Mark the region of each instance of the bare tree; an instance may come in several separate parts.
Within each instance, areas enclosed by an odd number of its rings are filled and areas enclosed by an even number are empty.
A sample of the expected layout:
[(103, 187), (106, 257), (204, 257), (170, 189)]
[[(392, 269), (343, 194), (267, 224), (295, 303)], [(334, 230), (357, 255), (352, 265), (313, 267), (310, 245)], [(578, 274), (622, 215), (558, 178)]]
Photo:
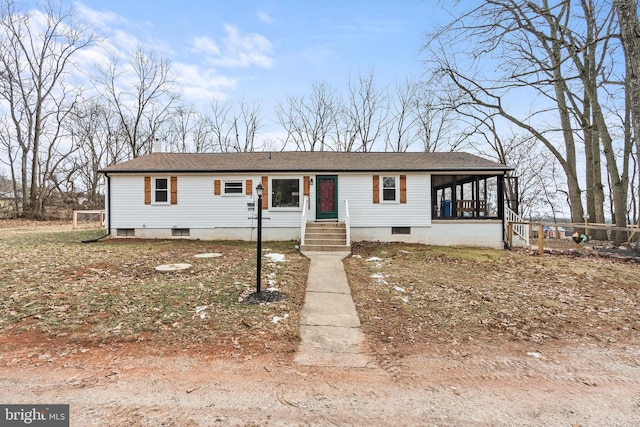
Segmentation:
[[(619, 157), (610, 130), (613, 125), (608, 121), (599, 91), (611, 79), (610, 70), (615, 68), (612, 42), (615, 35), (610, 8), (589, 0), (581, 0), (579, 9), (573, 12), (571, 0), (559, 0), (551, 4), (546, 0), (537, 3), (512, 0), (491, 0), (483, 3), (428, 38), (427, 47), (433, 72), (447, 91), (461, 94), (455, 105), (456, 111), (465, 110), (468, 117), (477, 116), (480, 122), (487, 117), (498, 116), (532, 135), (550, 151), (561, 166), (566, 177), (572, 220), (582, 222), (584, 215), (582, 200), (581, 178), (577, 165), (578, 151), (576, 137), (582, 131), (593, 180), (586, 196), (602, 207), (602, 201), (597, 197), (600, 153), (597, 143), (601, 144), (611, 182), (617, 222), (626, 205), (626, 170), (618, 171), (618, 161), (625, 165), (630, 152), (624, 147)], [(596, 220), (604, 220), (601, 209), (596, 211)], [(532, 99), (531, 105), (522, 105), (522, 99)], [(607, 108), (618, 109), (620, 105), (610, 104)]]
[[(258, 132), (262, 126), (262, 123), (260, 113), (260, 105), (256, 103), (250, 105), (242, 101), (240, 104), (239, 119), (239, 123), (243, 131), (243, 138), (236, 138), (235, 149), (237, 151), (252, 152), (256, 150), (256, 139)], [(240, 132), (236, 132), (236, 135), (240, 135)]]
[(215, 151), (212, 139), (213, 132), (210, 118), (204, 114), (198, 113), (194, 124), (193, 125), (192, 138), (193, 148), (196, 153), (212, 152)]
[(166, 145), (165, 150), (172, 152), (177, 152), (186, 153), (192, 151), (192, 146), (196, 146), (191, 141), (194, 135), (200, 114), (195, 110), (193, 106), (186, 106), (180, 105), (173, 109), (172, 113), (166, 117), (164, 129), (159, 136), (160, 141), (165, 141)]
[(17, 217), (21, 214), (22, 198), (21, 192), (22, 184), (18, 178), (19, 170), (17, 170), (19, 166), (17, 159), (19, 156), (19, 148), (15, 139), (15, 132), (12, 130), (13, 124), (9, 119), (8, 115), (2, 115), (0, 118), (0, 125), (2, 128), (0, 131), (0, 143), (6, 155), (6, 160), (0, 157), (0, 161), (8, 166), (10, 172), (12, 201), (12, 216)]
[(422, 150), (426, 152), (447, 151), (454, 151), (460, 148), (467, 138), (463, 134), (456, 137), (453, 128), (461, 123), (456, 122), (453, 112), (449, 106), (458, 104), (451, 101), (452, 93), (443, 94), (447, 98), (438, 98), (433, 90), (429, 88), (425, 83), (416, 86), (416, 94), (413, 99), (412, 111), (416, 118), (414, 125), (417, 127), (416, 132), (422, 146)]
[(536, 140), (529, 135), (516, 134), (512, 133), (505, 136), (505, 128), (495, 121), (493, 117), (488, 117), (482, 123), (475, 133), (480, 139), (470, 142), (470, 146), (476, 151), (500, 163), (508, 165), (514, 168), (510, 175), (517, 177), (520, 184), (518, 189), (505, 185), (508, 200), (517, 200), (520, 215), (524, 217), (539, 217), (550, 211), (555, 215), (558, 192), (556, 191), (549, 166), (554, 165), (554, 159), (548, 153), (543, 151)]
[(213, 152), (228, 152), (232, 140), (231, 133), (231, 127), (229, 124), (231, 113), (233, 106), (232, 102), (223, 102), (216, 100), (211, 103), (211, 128), (213, 139)]
[(3, 0), (0, 6), (0, 98), (8, 112), (11, 128), (3, 127), (2, 131), (12, 133), (3, 137), (3, 141), (14, 141), (18, 156), (12, 160), (19, 162), (23, 215), (33, 218), (43, 218), (45, 202), (50, 192), (50, 177), (73, 148), (63, 145), (62, 126), (71, 107), (80, 93), (77, 87), (72, 88), (69, 83), (69, 76), (76, 53), (93, 42), (93, 35), (87, 30), (74, 22), (72, 12), (52, 3), (47, 4), (45, 10), (25, 12), (18, 8), (18, 2), (11, 0)]
[(212, 140), (212, 129), (211, 120), (205, 115), (198, 111), (192, 106), (178, 106), (167, 119), (167, 124), (161, 134), (160, 139), (166, 142), (168, 151), (173, 152), (192, 152), (201, 153), (214, 151), (214, 144)]
[(417, 125), (420, 121), (420, 116), (416, 114), (415, 106), (420, 105), (420, 100), (417, 93), (418, 84), (408, 79), (401, 83), (396, 83), (394, 92), (390, 99), (390, 119), (385, 129), (385, 151), (404, 152), (420, 140), (420, 133)]
[(106, 105), (95, 99), (76, 104), (66, 126), (72, 142), (77, 149), (72, 162), (67, 163), (67, 169), (71, 171), (69, 178), (78, 182), (86, 193), (89, 203), (95, 203), (99, 201), (99, 191), (101, 183), (101, 176), (98, 171), (102, 168), (126, 159), (128, 151), (126, 145), (123, 141), (121, 130), (114, 111), (108, 109)]
[(387, 94), (374, 85), (374, 75), (371, 71), (368, 75), (360, 75), (356, 81), (349, 79), (348, 88), (348, 97), (343, 107), (343, 121), (342, 140), (344, 144), (344, 151), (360, 151), (367, 152), (372, 150), (374, 144), (378, 139), (386, 123), (389, 111)]
[(279, 122), (286, 132), (286, 137), (284, 141), (285, 146), (290, 143), (294, 144), (297, 150), (306, 151), (322, 151), (334, 149), (336, 123), (340, 106), (339, 100), (334, 90), (326, 82), (312, 83), (312, 92), (309, 97), (299, 96), (301, 97), (289, 96), (285, 103), (281, 103), (275, 108)]
[(158, 57), (154, 52), (146, 51), (142, 46), (138, 46), (128, 59), (123, 65), (121, 58), (114, 54), (108, 67), (100, 69), (98, 79), (98, 89), (112, 110), (116, 112), (125, 139), (134, 158), (151, 151), (155, 140), (159, 137), (160, 129), (164, 122), (171, 113), (171, 108), (179, 99), (170, 71), (170, 62), (166, 59)]
[(236, 107), (232, 101), (222, 102), (216, 100), (211, 103), (211, 117), (210, 122), (213, 138), (215, 151), (226, 152), (251, 152), (256, 150), (256, 139), (258, 132), (262, 126), (262, 120), (260, 114), (260, 108), (259, 104), (248, 104), (243, 101)]
[[(640, 153), (640, 24), (638, 16), (638, 0), (614, 0), (620, 27), (621, 39), (625, 55), (626, 80), (626, 87), (630, 108), (630, 120), (633, 124), (633, 133), (635, 141), (636, 153)], [(640, 234), (637, 241), (640, 246)], [(634, 215), (636, 222), (638, 216)], [(628, 119), (625, 123), (629, 123)]]
[[(601, 146), (606, 162), (607, 175), (611, 197), (611, 210), (615, 224), (621, 226), (626, 225), (626, 207), (628, 192), (628, 168), (632, 145), (623, 139), (621, 154), (617, 156), (611, 129), (615, 126), (606, 119), (605, 105), (601, 99), (600, 93), (603, 86), (612, 80), (611, 66), (609, 58), (616, 46), (611, 46), (614, 39), (615, 13), (610, 5), (596, 5), (593, 0), (582, 0), (580, 17), (584, 24), (584, 30), (579, 32), (563, 21), (569, 20), (561, 15), (556, 17), (546, 12), (547, 21), (559, 25), (559, 42), (568, 54), (568, 58), (575, 67), (584, 91), (583, 108), (577, 120), (582, 126), (584, 137), (587, 171), (587, 210), (590, 220), (597, 222), (605, 222), (603, 205), (605, 200), (601, 177), (600, 156)], [(568, 91), (567, 94), (574, 103), (575, 94)], [(603, 232), (598, 238), (605, 238)], [(622, 236), (615, 240), (622, 240)]]

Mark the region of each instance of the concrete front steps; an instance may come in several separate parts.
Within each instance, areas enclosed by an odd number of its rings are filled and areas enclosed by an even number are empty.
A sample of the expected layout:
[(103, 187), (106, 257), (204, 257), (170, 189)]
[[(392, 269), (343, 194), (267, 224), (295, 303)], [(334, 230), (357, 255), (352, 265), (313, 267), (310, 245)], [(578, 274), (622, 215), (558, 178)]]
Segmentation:
[(307, 222), (305, 236), (305, 244), (301, 246), (300, 251), (351, 251), (351, 247), (346, 244), (346, 226), (344, 222)]

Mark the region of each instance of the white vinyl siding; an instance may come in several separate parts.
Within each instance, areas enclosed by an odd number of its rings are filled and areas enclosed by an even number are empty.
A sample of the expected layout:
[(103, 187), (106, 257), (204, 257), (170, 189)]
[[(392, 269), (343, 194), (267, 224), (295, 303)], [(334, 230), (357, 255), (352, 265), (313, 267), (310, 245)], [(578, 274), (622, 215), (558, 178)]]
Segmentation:
[[(255, 211), (249, 211), (248, 203), (257, 203), (255, 192), (249, 196), (243, 194), (232, 197), (214, 196), (212, 189), (213, 179), (219, 179), (223, 182), (245, 182), (250, 179), (256, 185), (261, 182), (262, 175), (222, 176), (189, 174), (179, 175), (179, 203), (175, 205), (144, 205), (144, 175), (119, 175), (111, 174), (111, 228), (135, 228), (163, 229), (182, 228), (192, 230), (202, 228), (255, 228)], [(338, 220), (345, 221), (345, 199), (348, 200), (352, 227), (389, 227), (417, 227), (430, 225), (430, 176), (426, 174), (408, 174), (406, 180), (408, 202), (404, 204), (394, 203), (372, 204), (372, 174), (361, 173), (343, 174), (334, 173), (338, 178)], [(278, 174), (275, 178), (299, 179), (300, 202), (298, 208), (270, 208), (264, 212), (263, 228), (300, 227), (302, 207), (303, 174)], [(315, 215), (315, 199), (316, 183), (311, 186), (309, 219)]]
[[(299, 238), (305, 175), (316, 181), (310, 188), (308, 220), (315, 220), (316, 205), (317, 175), (336, 175), (338, 179), (338, 221), (344, 221), (346, 217), (345, 200), (349, 202), (352, 241), (396, 241), (440, 245), (462, 245), (502, 247), (502, 220), (489, 220), (431, 221), (431, 175), (426, 173), (406, 173), (402, 171), (357, 173), (343, 173), (324, 171), (320, 174), (309, 172), (271, 175), (241, 173), (220, 175), (189, 173), (168, 176), (169, 200), (173, 199), (172, 186), (177, 183), (178, 204), (152, 204), (153, 176), (148, 173), (122, 174), (110, 173), (110, 197), (106, 202), (108, 209), (107, 223), (112, 234), (140, 238), (174, 238), (252, 240), (256, 238), (257, 195), (254, 188), (259, 184), (268, 185), (265, 197), (269, 203), (272, 178), (300, 180), (299, 208), (268, 208), (263, 213), (263, 240), (294, 240)], [(380, 188), (383, 176), (396, 176), (396, 203), (374, 203), (373, 190), (377, 176)], [(231, 197), (223, 197), (224, 182), (244, 182), (245, 192)], [(220, 193), (214, 195), (216, 183)]]
[[(238, 177), (229, 176), (225, 177), (209, 175), (179, 175), (179, 203), (175, 205), (144, 205), (144, 175), (119, 175), (111, 174), (111, 229), (122, 228), (167, 228), (188, 228), (192, 229), (205, 228), (236, 227), (246, 228), (255, 227), (255, 212), (248, 210), (248, 203), (257, 202), (257, 196), (254, 189), (253, 194), (249, 196), (243, 194), (232, 197), (214, 196), (212, 189), (212, 183), (215, 178), (224, 181), (245, 181), (250, 179), (254, 183), (259, 183), (262, 175), (245, 175)], [(262, 227), (300, 227), (301, 207), (294, 210), (285, 210), (264, 212), (265, 219)], [(292, 176), (301, 180), (302, 176), (297, 174)]]
[[(418, 227), (431, 225), (430, 211), (431, 195), (431, 189), (430, 174), (406, 174), (406, 181), (407, 203), (383, 203), (381, 198), (381, 203), (375, 205), (372, 200), (372, 173), (367, 174), (340, 174), (338, 179), (339, 209), (339, 220), (344, 220), (345, 214), (344, 199), (348, 200), (352, 227)], [(400, 188), (399, 175), (380, 174), (380, 180), (384, 176), (396, 176), (397, 200), (399, 200)]]

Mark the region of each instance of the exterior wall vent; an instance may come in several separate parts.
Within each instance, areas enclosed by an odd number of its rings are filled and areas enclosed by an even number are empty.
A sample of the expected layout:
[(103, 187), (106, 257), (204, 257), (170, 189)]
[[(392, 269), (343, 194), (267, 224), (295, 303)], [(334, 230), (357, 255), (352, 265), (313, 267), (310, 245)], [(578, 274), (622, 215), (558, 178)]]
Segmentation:
[(170, 231), (172, 231), (172, 236), (177, 237), (183, 237), (190, 236), (190, 229), (188, 228), (174, 228)]
[(397, 234), (410, 235), (411, 233), (411, 227), (392, 227), (392, 231), (391, 229), (392, 234)]

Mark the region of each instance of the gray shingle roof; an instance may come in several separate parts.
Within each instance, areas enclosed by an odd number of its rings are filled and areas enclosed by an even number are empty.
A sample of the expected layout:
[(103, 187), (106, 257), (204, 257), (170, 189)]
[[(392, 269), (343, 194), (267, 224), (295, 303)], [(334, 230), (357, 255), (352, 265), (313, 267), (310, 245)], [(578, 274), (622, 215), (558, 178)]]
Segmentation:
[(208, 153), (204, 154), (194, 153), (153, 153), (101, 169), (101, 173), (182, 172), (351, 172), (393, 171), (507, 171), (513, 168), (468, 153), (460, 152), (440, 152), (436, 153), (414, 152), (395, 153), (391, 152), (295, 152)]

